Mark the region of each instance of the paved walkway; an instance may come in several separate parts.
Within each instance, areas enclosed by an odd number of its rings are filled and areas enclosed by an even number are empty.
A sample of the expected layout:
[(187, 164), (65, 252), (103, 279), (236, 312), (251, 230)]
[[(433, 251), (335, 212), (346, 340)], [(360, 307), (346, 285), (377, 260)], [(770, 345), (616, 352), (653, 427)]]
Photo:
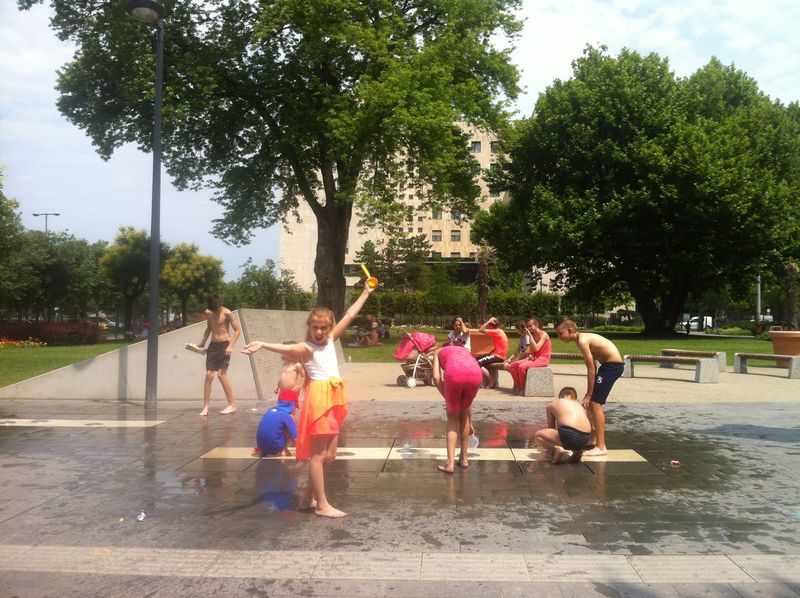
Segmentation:
[[(481, 442), (470, 469), (448, 476), (435, 471), (445, 436), (443, 403), (431, 387), (405, 388), (394, 383), (401, 368), (394, 364), (350, 364), (345, 375), (351, 410), (340, 441), (342, 456), (329, 471), (328, 492), (334, 505), (350, 513), (344, 520), (325, 520), (295, 509), (297, 496), (307, 482), (305, 467), (288, 460), (255, 460), (248, 451), (265, 405), (244, 404), (234, 416), (197, 417), (201, 403), (161, 400), (157, 412), (146, 414), (140, 404), (112, 401), (0, 401), (0, 445), (3, 482), (0, 486), (0, 596), (180, 596), (211, 595), (316, 596), (794, 596), (800, 595), (800, 384), (766, 368), (750, 375), (722, 374), (720, 384), (694, 384), (692, 371), (637, 367), (637, 378), (619, 380), (607, 409), (608, 443), (617, 452), (609, 459), (554, 467), (529, 445), (532, 432), (544, 424), (543, 399), (517, 399), (502, 390), (481, 391), (475, 404), (475, 423)], [(556, 385), (584, 386), (583, 369), (578, 365), (556, 364)]]

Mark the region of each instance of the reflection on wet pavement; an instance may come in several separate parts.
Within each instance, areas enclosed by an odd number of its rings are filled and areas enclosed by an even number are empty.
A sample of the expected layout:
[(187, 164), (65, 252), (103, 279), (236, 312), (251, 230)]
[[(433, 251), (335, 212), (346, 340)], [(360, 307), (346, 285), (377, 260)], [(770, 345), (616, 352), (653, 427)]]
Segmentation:
[[(306, 467), (291, 460), (240, 458), (202, 458), (213, 450), (250, 450), (260, 414), (243, 409), (233, 417), (198, 418), (191, 408), (158, 409), (158, 424), (143, 428), (98, 426), (53, 427), (53, 420), (93, 422), (143, 420), (141, 407), (92, 405), (86, 412), (40, 403), (14, 403), (14, 413), (3, 407), (0, 422), (39, 417), (41, 426), (0, 426), (3, 484), (0, 493), (0, 536), (5, 544), (146, 546), (183, 549), (408, 551), (650, 555), (745, 554), (800, 554), (798, 469), (800, 412), (790, 404), (681, 405), (619, 404), (608, 412), (608, 446), (644, 458), (638, 461), (605, 460), (555, 466), (536, 457), (529, 440), (544, 423), (542, 403), (497, 403), (475, 407), (474, 422), (486, 458), (476, 458), (470, 468), (445, 477), (434, 466), (443, 453), (445, 424), (441, 405), (422, 403), (412, 404), (375, 402), (352, 404), (340, 441), (341, 458), (332, 464), (327, 478), (330, 500), (351, 515), (344, 521), (326, 521), (293, 509), (307, 482)], [(134, 521), (140, 511), (148, 513), (144, 522)]]

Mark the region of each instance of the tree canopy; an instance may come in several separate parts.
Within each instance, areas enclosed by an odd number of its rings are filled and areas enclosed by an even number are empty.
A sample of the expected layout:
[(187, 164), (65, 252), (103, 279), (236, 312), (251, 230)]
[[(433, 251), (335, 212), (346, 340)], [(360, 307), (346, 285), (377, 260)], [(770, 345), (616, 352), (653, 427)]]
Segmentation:
[[(233, 243), (246, 243), (254, 229), (287, 220), (302, 200), (308, 203), (317, 219), (318, 237), (315, 270), (319, 291), (318, 302), (342, 313), (345, 283), (343, 265), (353, 205), (357, 203), (383, 223), (397, 213), (397, 188), (403, 182), (425, 190), (422, 201), (472, 213), (479, 193), (466, 136), (455, 122), (500, 131), (507, 120), (506, 103), (517, 95), (518, 73), (510, 61), (510, 48), (499, 50), (492, 45), (499, 35), (513, 38), (521, 27), (513, 15), (521, 0), (271, 0), (257, 3), (247, 0), (165, 1), (167, 9), (163, 140), (165, 167), (179, 187), (211, 186), (224, 210), (214, 226), (214, 234)], [(49, 0), (55, 11), (51, 24), (60, 37), (77, 43), (76, 55), (60, 72), (58, 107), (65, 116), (88, 133), (103, 158), (128, 141), (148, 150), (152, 125), (153, 51), (143, 29), (124, 14), (122, 2)], [(21, 9), (43, 0), (17, 0)]]
[(200, 255), (197, 245), (186, 243), (179, 243), (171, 247), (161, 270), (161, 278), (167, 290), (173, 294), (179, 301), (181, 314), (181, 321), (184, 326), (188, 321), (188, 309), (189, 301), (193, 298), (202, 302), (210, 295), (218, 291), (222, 286), (224, 272), (222, 268), (222, 260), (209, 256)]
[(478, 218), (473, 230), (474, 240), (484, 240), (501, 249), (502, 256), (520, 268), (541, 267), (560, 273), (560, 281), (579, 299), (590, 302), (631, 292), (648, 333), (671, 331), (690, 292), (696, 293), (745, 284), (769, 264), (781, 263), (797, 244), (800, 208), (800, 130), (795, 107), (771, 101), (746, 74), (715, 59), (684, 80), (673, 75), (665, 58), (623, 50), (616, 58), (590, 46), (573, 64), (573, 78), (555, 82), (540, 96), (533, 116), (520, 122), (507, 141), (508, 159), (494, 182), (512, 193), (509, 205), (496, 204)]

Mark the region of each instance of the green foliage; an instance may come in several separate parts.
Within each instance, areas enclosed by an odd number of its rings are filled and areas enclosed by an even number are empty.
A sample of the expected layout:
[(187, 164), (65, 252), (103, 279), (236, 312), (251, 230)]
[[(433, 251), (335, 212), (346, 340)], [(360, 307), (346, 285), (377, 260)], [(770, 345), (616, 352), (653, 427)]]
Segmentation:
[(166, 289), (178, 299), (183, 323), (187, 323), (189, 301), (193, 299), (202, 303), (207, 296), (218, 292), (222, 284), (223, 277), (222, 260), (209, 256), (200, 256), (198, 247), (194, 244), (180, 243), (172, 247), (161, 269), (161, 279)]
[(95, 324), (80, 322), (66, 322), (40, 321), (31, 323), (25, 322), (16, 322), (0, 325), (0, 338), (15, 340), (33, 339), (51, 346), (89, 345), (101, 342), (104, 337), (103, 331)]
[[(121, 227), (119, 232), (115, 238), (115, 242), (107, 248), (100, 260), (100, 266), (111, 285), (122, 298), (124, 303), (124, 330), (131, 330), (133, 307), (134, 303), (144, 292), (147, 287), (149, 275), (150, 238), (145, 231), (137, 230), (132, 227)], [(162, 243), (161, 248), (161, 263), (163, 264), (168, 250), (166, 245)]]
[(424, 263), (431, 252), (431, 246), (425, 235), (401, 235), (391, 234), (384, 248), (378, 248), (373, 241), (367, 241), (360, 251), (356, 253), (356, 261), (366, 265), (370, 273), (378, 277), (383, 288), (393, 290), (408, 290), (417, 289), (426, 285), (426, 277), (429, 273), (429, 267)]
[[(521, 0), (272, 0), (256, 3), (245, 0), (180, 1), (168, 3), (163, 138), (164, 162), (178, 187), (212, 186), (223, 209), (213, 233), (236, 243), (248, 243), (253, 229), (270, 226), (291, 216), (300, 200), (310, 204), (318, 224), (316, 272), (320, 303), (341, 314), (344, 301), (344, 255), (354, 202), (379, 222), (389, 224), (401, 212), (395, 197), (400, 181), (426, 190), (423, 204), (449, 205), (465, 214), (473, 212), (479, 192), (465, 134), (453, 123), (460, 121), (497, 131), (505, 127), (507, 103), (518, 94), (518, 74), (510, 59), (510, 49), (495, 49), (495, 40), (514, 37), (522, 26), (513, 15)], [(59, 72), (59, 111), (88, 134), (104, 158), (126, 142), (148, 148), (152, 123), (153, 58), (150, 35), (123, 13), (122, 3), (49, 0), (56, 12), (51, 24), (60, 38), (76, 44), (75, 58)], [(38, 0), (21, 0), (23, 8)]]
[(313, 295), (302, 291), (294, 280), (293, 273), (287, 269), (283, 269), (280, 276), (277, 275), (277, 267), (274, 261), (267, 259), (263, 267), (257, 267), (249, 259), (243, 267), (243, 273), (235, 284), (236, 307), (267, 309), (282, 309), (303, 311), (310, 309), (313, 299)]
[(734, 289), (750, 281), (766, 262), (777, 263), (797, 243), (800, 207), (800, 127), (795, 108), (770, 102), (752, 79), (714, 59), (688, 79), (676, 79), (664, 58), (624, 50), (615, 58), (601, 50), (590, 47), (573, 64), (573, 78), (556, 82), (539, 98), (534, 116), (521, 122), (508, 139), (509, 159), (498, 178), (513, 197), (508, 205), (496, 204), (479, 217), (473, 229), (475, 239), (490, 241), (518, 269), (537, 267), (561, 273), (560, 283), (572, 293), (576, 305), (593, 308), (615, 302), (624, 292), (632, 294), (649, 334), (671, 330), (691, 291), (697, 295), (730, 284)]

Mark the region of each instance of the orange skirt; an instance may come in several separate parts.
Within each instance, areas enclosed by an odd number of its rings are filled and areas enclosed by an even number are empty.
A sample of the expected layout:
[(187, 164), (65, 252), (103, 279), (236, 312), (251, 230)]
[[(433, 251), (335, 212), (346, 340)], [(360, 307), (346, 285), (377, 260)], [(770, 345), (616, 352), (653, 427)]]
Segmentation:
[(339, 433), (339, 429), (347, 414), (347, 409), (342, 380), (334, 377), (327, 380), (312, 380), (305, 387), (298, 425), (298, 434), (296, 444), (296, 460), (310, 460), (312, 448), (312, 437), (322, 435), (335, 435)]

